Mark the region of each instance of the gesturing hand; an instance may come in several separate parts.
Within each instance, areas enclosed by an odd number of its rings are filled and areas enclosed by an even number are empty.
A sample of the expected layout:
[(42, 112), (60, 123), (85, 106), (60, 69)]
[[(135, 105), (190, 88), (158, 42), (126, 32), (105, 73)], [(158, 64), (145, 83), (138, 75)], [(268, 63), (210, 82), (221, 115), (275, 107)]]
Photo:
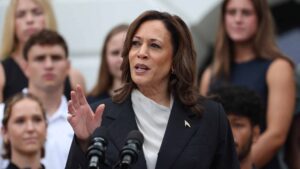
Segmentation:
[(68, 109), (69, 113), (68, 120), (72, 127), (74, 131), (77, 138), (83, 141), (87, 141), (94, 131), (95, 129), (101, 125), (103, 111), (105, 106), (104, 104), (99, 105), (97, 108), (95, 113), (93, 112), (86, 99), (83, 91), (80, 85), (77, 85), (76, 89), (75, 91), (71, 91), (71, 100), (69, 100), (68, 105)]

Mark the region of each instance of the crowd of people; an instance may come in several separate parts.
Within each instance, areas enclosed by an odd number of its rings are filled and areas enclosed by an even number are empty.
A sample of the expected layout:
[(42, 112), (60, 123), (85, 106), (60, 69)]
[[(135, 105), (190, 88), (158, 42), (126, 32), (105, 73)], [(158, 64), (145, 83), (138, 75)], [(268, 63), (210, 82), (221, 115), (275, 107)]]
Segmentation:
[[(101, 134), (99, 128), (107, 128), (107, 142), (105, 159), (98, 165), (108, 169), (117, 167), (120, 160), (120, 153), (130, 131), (137, 130), (142, 134), (144, 141), (138, 156), (132, 165), (132, 169), (193, 169), (197, 168), (202, 169), (284, 169), (282, 163), (290, 169), (300, 169), (298, 162), (300, 152), (297, 128), (299, 121), (298, 115), (293, 118), (294, 112), (299, 111), (296, 106), (296, 95), (295, 64), (279, 50), (276, 44), (272, 17), (267, 0), (223, 0), (221, 6), (220, 21), (214, 49), (212, 63), (208, 65), (201, 77), (197, 80), (196, 54), (192, 35), (184, 20), (179, 16), (164, 12), (152, 10), (143, 12), (129, 24), (119, 23), (108, 32), (100, 52), (101, 63), (96, 84), (91, 91), (86, 91), (83, 75), (70, 65), (68, 45), (57, 29), (53, 10), (49, 0), (10, 0), (4, 23), (3, 39), (0, 48), (0, 113), (1, 127), (0, 168), (64, 169), (87, 168), (90, 160), (86, 155), (91, 140), (94, 135)], [(286, 151), (280, 151), (284, 146)]]
[(230, 85), (245, 86), (257, 92), (260, 96), (263, 102), (265, 110), (260, 120), (261, 135), (257, 141), (252, 147), (252, 155), (254, 163), (260, 168), (265, 168), (276, 169), (281, 167), (278, 160), (277, 153), (284, 143), (287, 137), (290, 125), (292, 120), (295, 103), (295, 93), (294, 66), (290, 59), (282, 54), (277, 47), (275, 42), (274, 31), (272, 24), (272, 16), (268, 7), (267, 1), (257, 0), (224, 0), (221, 9), (221, 19), (216, 41), (213, 62), (205, 71), (200, 82), (200, 94), (205, 95), (210, 91), (220, 87)]

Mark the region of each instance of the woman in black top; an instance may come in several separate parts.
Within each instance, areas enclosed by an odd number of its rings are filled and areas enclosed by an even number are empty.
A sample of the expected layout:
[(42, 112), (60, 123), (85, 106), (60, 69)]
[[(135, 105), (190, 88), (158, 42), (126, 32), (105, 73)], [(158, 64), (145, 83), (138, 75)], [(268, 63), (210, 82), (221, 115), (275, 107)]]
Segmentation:
[(265, 111), (261, 116), (260, 125), (262, 134), (257, 141), (253, 145), (251, 151), (253, 161), (258, 168), (271, 169), (279, 169), (280, 165), (278, 159), (277, 153), (286, 140), (292, 118), (293, 111), (295, 104), (295, 90), (294, 69), (292, 61), (281, 53), (276, 44), (274, 36), (274, 28), (272, 22), (272, 15), (269, 8), (267, 0), (223, 0), (221, 7), (219, 30), (217, 36), (214, 53), (214, 60), (211, 66), (206, 69), (201, 79), (200, 90), (201, 94), (206, 95), (211, 89), (215, 89), (223, 85), (227, 85), (244, 86), (257, 92), (261, 97), (265, 104)]
[(42, 157), (44, 157), (44, 144), (46, 140), (47, 129), (46, 116), (44, 109), (41, 102), (37, 98), (30, 94), (18, 93), (20, 94), (15, 95), (8, 100), (5, 105), (4, 114), (2, 121), (3, 141), (4, 152), (3, 157), (9, 159), (10, 162), (7, 169), (29, 168), (34, 169), (43, 169), (44, 167), (40, 162)]

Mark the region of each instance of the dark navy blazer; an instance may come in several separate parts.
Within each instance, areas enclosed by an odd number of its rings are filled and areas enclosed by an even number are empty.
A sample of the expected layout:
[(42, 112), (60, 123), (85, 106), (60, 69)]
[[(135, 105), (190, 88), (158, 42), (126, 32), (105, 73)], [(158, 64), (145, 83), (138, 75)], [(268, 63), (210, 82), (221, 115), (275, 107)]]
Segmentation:
[[(205, 111), (201, 118), (197, 116), (182, 104), (179, 100), (175, 97), (169, 120), (158, 156), (156, 169), (239, 169), (239, 163), (236, 153), (231, 130), (227, 118), (221, 105), (211, 101), (205, 101), (203, 104)], [(102, 121), (102, 126), (108, 127), (108, 147), (106, 153), (105, 165), (101, 168), (110, 169), (119, 161), (119, 153), (123, 146), (130, 131), (138, 129), (130, 97), (129, 97), (122, 103), (114, 103), (109, 99), (103, 100), (96, 105), (92, 106), (94, 110), (101, 103), (105, 103), (105, 108)], [(74, 137), (65, 169), (84, 169), (88, 166), (86, 157), (77, 144), (76, 137)], [(143, 151), (141, 151), (137, 163), (131, 169), (147, 169)], [(190, 125), (190, 127), (184, 125), (186, 120)]]

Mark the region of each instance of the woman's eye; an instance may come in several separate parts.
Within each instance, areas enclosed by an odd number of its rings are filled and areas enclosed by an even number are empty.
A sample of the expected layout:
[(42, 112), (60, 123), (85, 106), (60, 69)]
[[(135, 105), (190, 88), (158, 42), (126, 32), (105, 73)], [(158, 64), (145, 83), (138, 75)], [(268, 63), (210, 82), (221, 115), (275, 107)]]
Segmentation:
[(37, 122), (41, 122), (42, 121), (42, 117), (38, 116), (34, 116), (33, 119), (33, 121), (37, 123)]
[(161, 48), (160, 45), (156, 44), (157, 43), (153, 43), (152, 42), (151, 47), (156, 48)]
[(229, 15), (235, 15), (236, 14), (236, 10), (232, 9), (231, 10), (227, 10), (226, 13)]
[(133, 41), (132, 42), (132, 46), (135, 46), (133, 47), (138, 46), (140, 45), (140, 42), (135, 40)]
[(120, 50), (114, 50), (110, 53), (114, 56), (118, 56), (121, 52)]
[(40, 9), (35, 9), (31, 12), (36, 16), (38, 16), (43, 14), (43, 11)]
[(25, 11), (20, 11), (16, 13), (16, 18), (21, 18), (25, 16)]
[(242, 13), (244, 16), (250, 16), (252, 13), (252, 11), (248, 10), (243, 10)]
[(15, 123), (18, 124), (23, 124), (25, 120), (24, 118), (19, 118), (15, 120)]

